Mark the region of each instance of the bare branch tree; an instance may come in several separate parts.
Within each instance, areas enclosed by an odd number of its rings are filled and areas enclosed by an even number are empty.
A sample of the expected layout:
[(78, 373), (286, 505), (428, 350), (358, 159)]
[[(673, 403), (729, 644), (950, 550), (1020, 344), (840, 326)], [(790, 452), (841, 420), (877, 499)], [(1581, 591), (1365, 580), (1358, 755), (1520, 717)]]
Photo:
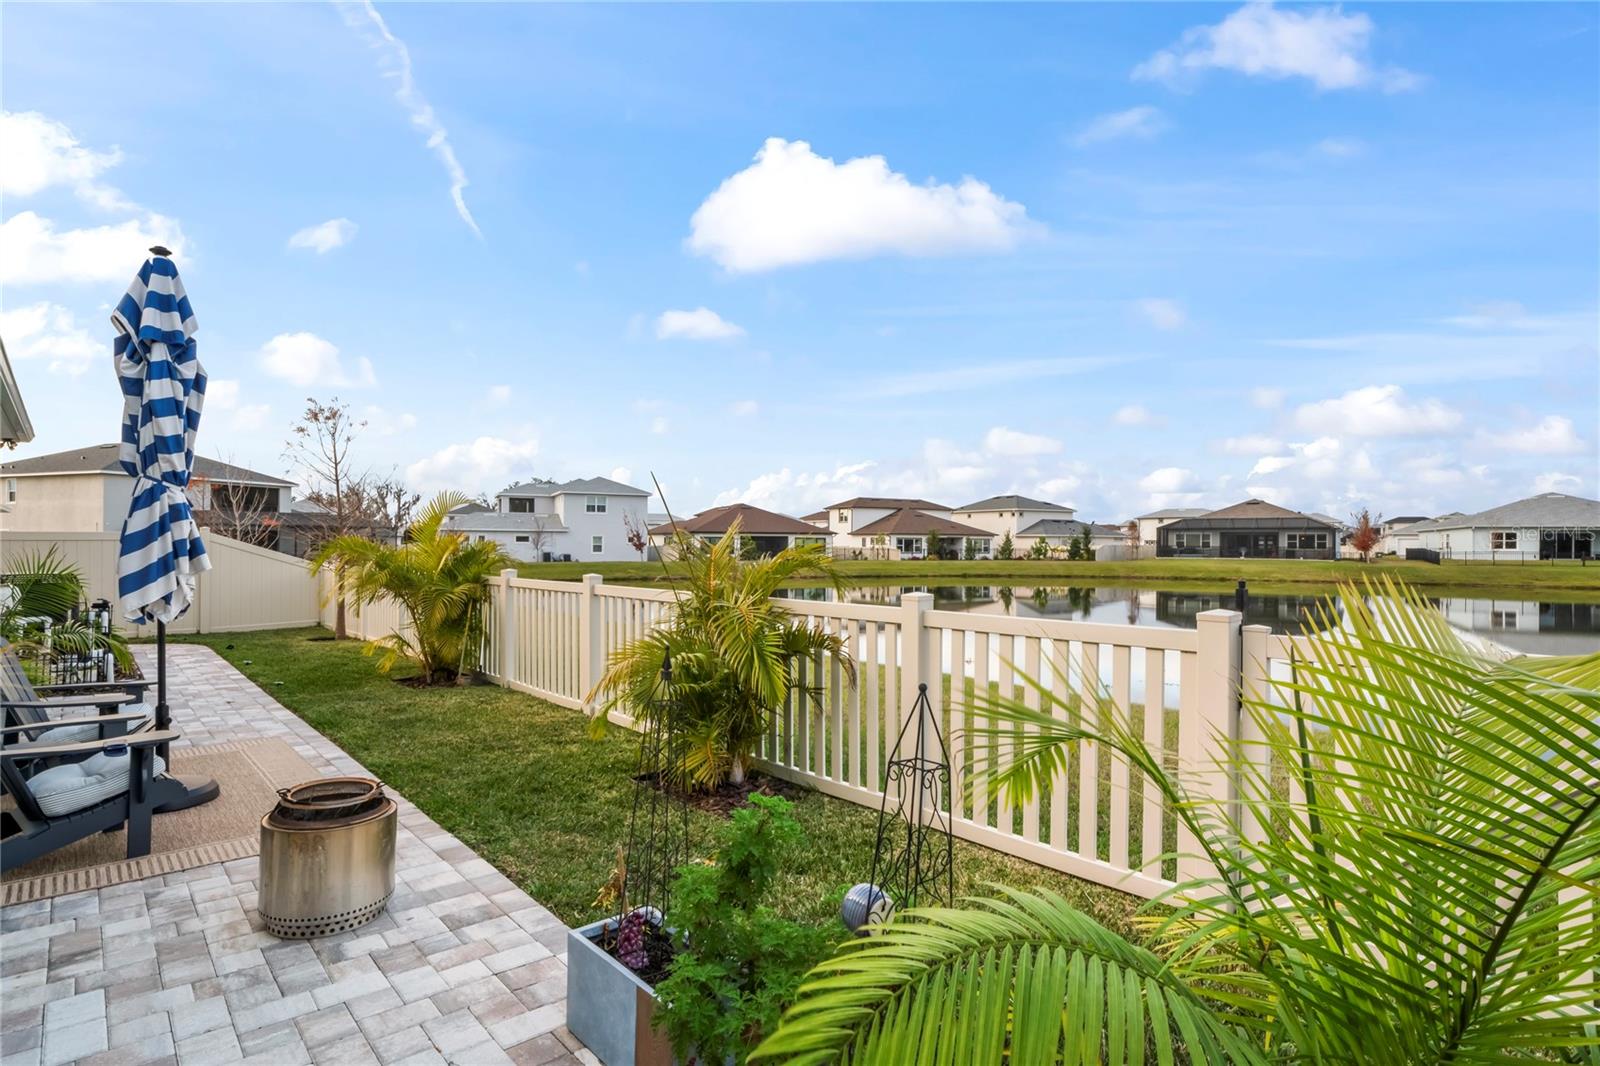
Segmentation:
[(392, 472), (388, 477), (371, 481), (367, 488), (368, 508), (372, 522), (382, 536), (398, 541), (402, 539), (416, 509), (420, 503), (420, 494), (407, 488), (396, 472)]
[(636, 521), (632, 514), (625, 511), (623, 517), (627, 542), (639, 555), (643, 560), (649, 542), (647, 530), (642, 522)]
[[(278, 489), (265, 486), (237, 484), (198, 474), (191, 477), (188, 494), (194, 507), (194, 518), (203, 526), (226, 537), (262, 547), (274, 547), (277, 535)], [(224, 465), (234, 466), (230, 458), (223, 460)]]
[[(368, 490), (369, 472), (357, 468), (351, 455), (352, 446), (367, 423), (354, 418), (345, 404), (336, 397), (325, 404), (310, 398), (285, 447), (285, 457), (299, 469), (307, 489), (305, 498), (326, 512), (312, 539), (319, 544), (341, 535), (373, 536), (373, 524)], [(342, 595), (337, 599), (334, 635), (336, 639), (346, 638), (346, 604)]]

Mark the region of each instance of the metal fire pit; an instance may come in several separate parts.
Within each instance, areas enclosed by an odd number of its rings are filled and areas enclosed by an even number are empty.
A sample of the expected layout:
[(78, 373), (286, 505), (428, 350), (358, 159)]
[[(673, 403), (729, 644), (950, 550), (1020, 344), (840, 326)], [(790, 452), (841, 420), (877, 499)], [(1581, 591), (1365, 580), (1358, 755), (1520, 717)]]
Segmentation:
[(268, 931), (282, 938), (306, 939), (335, 934), (361, 926), (380, 914), (392, 894), (394, 887), (397, 807), (374, 778), (338, 777), (303, 783), (280, 791), (278, 804), (261, 821), (260, 875), (258, 909)]

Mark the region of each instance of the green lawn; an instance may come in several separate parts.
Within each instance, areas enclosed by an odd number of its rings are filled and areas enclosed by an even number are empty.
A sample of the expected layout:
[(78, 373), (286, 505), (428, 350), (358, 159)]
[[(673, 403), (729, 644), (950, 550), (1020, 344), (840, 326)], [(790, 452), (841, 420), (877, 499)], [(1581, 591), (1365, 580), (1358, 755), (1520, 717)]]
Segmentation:
[[(429, 814), (571, 925), (600, 916), (591, 900), (612, 869), (616, 848), (626, 837), (636, 745), (631, 733), (616, 729), (604, 740), (590, 740), (582, 714), (494, 686), (418, 690), (380, 675), (357, 641), (330, 642), (322, 629), (302, 629), (171, 638), (211, 646), (259, 685)], [(787, 862), (774, 896), (791, 917), (818, 922), (833, 921), (840, 892), (869, 874), (877, 812), (845, 801), (805, 791), (795, 811), (807, 833), (807, 845)], [(955, 845), (958, 893), (982, 892), (985, 881), (1022, 886), (1047, 885), (1113, 928), (1127, 932), (1138, 899), (959, 841)], [(710, 854), (727, 823), (712, 815), (696, 813), (692, 821), (697, 853)]]
[[(1352, 561), (1152, 559), (1122, 562), (1020, 561), (841, 561), (838, 570), (851, 580), (869, 583), (901, 581), (910, 584), (970, 583), (974, 581), (1031, 587), (1039, 585), (1104, 585), (1228, 587), (1243, 577), (1257, 593), (1304, 590), (1304, 586), (1330, 587), (1366, 575), (1388, 575), (1430, 592), (1488, 595), (1497, 592), (1544, 595), (1566, 593), (1572, 598), (1600, 595), (1600, 563), (1593, 567), (1567, 562), (1556, 563), (1500, 564), (1448, 562), (1440, 565), (1389, 559), (1368, 564)], [(520, 564), (519, 570), (524, 577), (574, 580), (586, 573), (599, 573), (609, 582), (638, 584), (665, 580), (662, 563), (575, 563)]]

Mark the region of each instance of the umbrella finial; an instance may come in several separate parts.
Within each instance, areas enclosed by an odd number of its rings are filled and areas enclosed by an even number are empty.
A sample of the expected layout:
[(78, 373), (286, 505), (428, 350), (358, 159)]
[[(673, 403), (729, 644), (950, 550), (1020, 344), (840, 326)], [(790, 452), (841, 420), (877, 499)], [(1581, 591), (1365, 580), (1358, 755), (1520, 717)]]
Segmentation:
[(166, 257), (170, 257), (173, 253), (164, 246), (158, 244), (149, 248), (149, 251), (156, 256)]

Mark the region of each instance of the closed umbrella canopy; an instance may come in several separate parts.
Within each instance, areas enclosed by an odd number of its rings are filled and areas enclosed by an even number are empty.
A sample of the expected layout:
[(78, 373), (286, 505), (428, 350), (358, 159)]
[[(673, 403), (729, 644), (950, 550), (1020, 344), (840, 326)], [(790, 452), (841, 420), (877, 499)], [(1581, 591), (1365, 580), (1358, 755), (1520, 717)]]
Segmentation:
[(146, 261), (111, 316), (117, 332), (114, 359), (124, 401), (120, 451), (121, 467), (135, 479), (129, 511), (120, 535), (118, 583), (122, 611), (129, 621), (169, 623), (182, 616), (194, 601), (196, 576), (211, 568), (185, 491), (189, 483), (206, 382), (194, 338), (197, 325), (176, 268), (163, 249), (152, 249), (156, 254)]

